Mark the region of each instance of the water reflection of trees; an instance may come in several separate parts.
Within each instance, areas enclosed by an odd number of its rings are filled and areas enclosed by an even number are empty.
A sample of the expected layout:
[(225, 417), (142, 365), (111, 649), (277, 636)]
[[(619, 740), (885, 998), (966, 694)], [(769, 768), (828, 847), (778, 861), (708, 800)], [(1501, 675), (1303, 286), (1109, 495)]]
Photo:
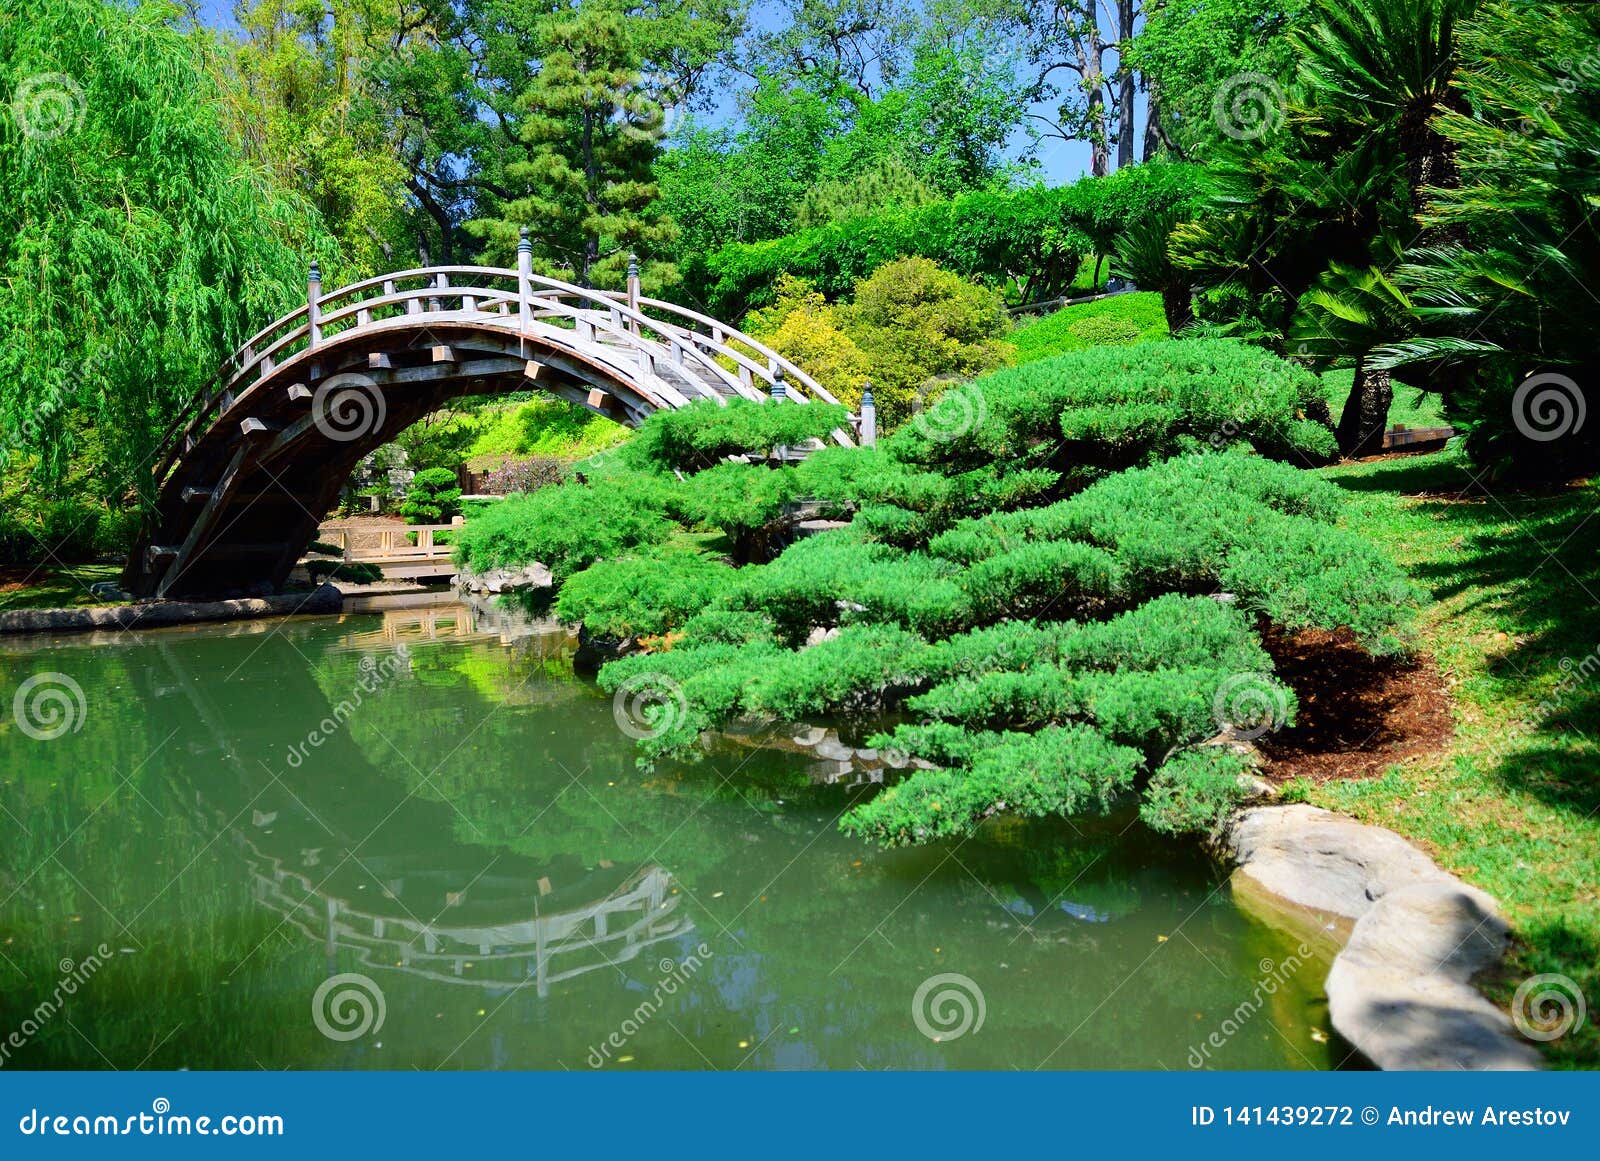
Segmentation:
[[(146, 1067), (435, 1063), (433, 1019), (470, 1021), (486, 990), (509, 997), (491, 1043), (473, 1043), (470, 1065), (575, 1063), (649, 985), (643, 948), (704, 939), (716, 952), (640, 1062), (698, 1067), (679, 1032), (721, 1068), (740, 1063), (737, 1038), (764, 1046), (751, 1066), (981, 1066), (1046, 1054), (1093, 1014), (1052, 1065), (1180, 1066), (1187, 1044), (1238, 1003), (1261, 958), (1282, 952), (1275, 933), (1250, 926), (1171, 850), (1117, 833), (1007, 824), (960, 848), (883, 852), (838, 835), (833, 822), (853, 791), (810, 782), (803, 756), (742, 748), (693, 766), (637, 770), (631, 743), (612, 726), (610, 701), (571, 677), (560, 658), (464, 636), (413, 643), (407, 663), (295, 768), (283, 756), (340, 703), (386, 648), (348, 639), (372, 621), (291, 626), (260, 638), (172, 634), (49, 660), (84, 683), (93, 710), (81, 735), (22, 753), (1, 733), (11, 763), (0, 777), (0, 804), (25, 814), (30, 830), (0, 852), (8, 889), (43, 864), (1, 914), (28, 986), (5, 992), (1, 1016), (12, 1015), (52, 980), (61, 949), (107, 941), (136, 948), (84, 998), (72, 1020), (119, 1067)], [(335, 967), (365, 970), (386, 981), (401, 1058), (323, 1041), (306, 1019), (307, 998)], [(990, 995), (984, 1036), (936, 1047), (910, 1025), (910, 994), (937, 971), (970, 973)], [(1219, 1063), (1293, 1062), (1278, 1037), (1316, 986), (1309, 977)], [(104, 1068), (106, 1062), (63, 1025), (28, 1062)], [(183, 876), (155, 900), (166, 873), (119, 874), (124, 862), (160, 863)], [(540, 998), (539, 947), (565, 935), (575, 950), (547, 956)], [(1153, 916), (1190, 915), (1181, 935)]]

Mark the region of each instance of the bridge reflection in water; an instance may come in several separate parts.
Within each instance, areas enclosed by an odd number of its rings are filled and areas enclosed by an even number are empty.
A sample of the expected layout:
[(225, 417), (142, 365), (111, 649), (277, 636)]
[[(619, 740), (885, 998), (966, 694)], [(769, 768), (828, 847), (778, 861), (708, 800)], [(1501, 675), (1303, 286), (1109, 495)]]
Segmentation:
[[(627, 964), (655, 945), (681, 939), (694, 931), (670, 871), (656, 863), (623, 869), (602, 858), (591, 868), (570, 857), (547, 862), (454, 839), (452, 806), (401, 793), (341, 730), (317, 750), (320, 771), (338, 770), (338, 784), (310, 775), (310, 764), (273, 773), (263, 763), (246, 761), (231, 740), (240, 736), (239, 704), (220, 700), (187, 672), (179, 652), (157, 646), (173, 681), (151, 692), (156, 697), (181, 692), (225, 765), (236, 777), (228, 789), (193, 780), (183, 796), (208, 833), (228, 837), (248, 868), (252, 900), (325, 949), (330, 974), (339, 971), (339, 952), (351, 953), (366, 967), (406, 973), (428, 981), (478, 987), (498, 994), (526, 987), (547, 998), (555, 985), (598, 970)], [(494, 640), (543, 659), (567, 653), (575, 642), (568, 629), (493, 608), (453, 603), (431, 607), (391, 607), (377, 629), (351, 629), (326, 646), (332, 654), (430, 640)], [(338, 716), (303, 665), (281, 671), (295, 686), (295, 700), (328, 721)], [(417, 851), (401, 835), (425, 833), (426, 851)], [(363, 807), (352, 814), (352, 797)]]
[(385, 895), (397, 903), (392, 909), (354, 903), (325, 891), (311, 876), (260, 854), (247, 839), (241, 842), (251, 863), (255, 899), (312, 939), (324, 943), (331, 965), (338, 950), (354, 951), (365, 965), (403, 971), (429, 980), (501, 990), (532, 985), (545, 998), (553, 985), (598, 969), (627, 963), (651, 946), (689, 934), (693, 922), (679, 912), (670, 874), (660, 866), (650, 866), (628, 877), (615, 891), (593, 902), (556, 911), (541, 912), (527, 883), (521, 879), (479, 877), (471, 884), (473, 920), (423, 921), (398, 904), (406, 886), (404, 878), (390, 880)]

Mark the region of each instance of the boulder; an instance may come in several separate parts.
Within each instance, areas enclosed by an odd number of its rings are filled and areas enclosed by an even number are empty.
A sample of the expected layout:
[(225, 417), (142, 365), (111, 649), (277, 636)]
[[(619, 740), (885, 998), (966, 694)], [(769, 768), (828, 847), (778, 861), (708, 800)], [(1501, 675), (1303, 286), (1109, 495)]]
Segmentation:
[(1267, 890), (1305, 908), (1351, 919), (1359, 919), (1383, 893), (1416, 883), (1450, 879), (1427, 856), (1393, 832), (1306, 805), (1248, 809), (1235, 816), (1227, 839), (1238, 865), (1236, 874), (1250, 877)]
[(1510, 941), (1509, 926), (1491, 897), (1438, 868), (1429, 857), (1395, 833), (1305, 805), (1255, 807), (1236, 814), (1223, 840), (1235, 862), (1235, 888), (1246, 896), (1264, 892), (1313, 919), (1323, 930), (1338, 931), (1351, 919), (1348, 938), (1334, 959), (1325, 986), (1333, 1027), (1380, 1069), (1538, 1069), (1540, 1054), (1516, 1034), (1510, 1018), (1471, 986), (1474, 975), (1500, 962)]
[(453, 585), (460, 591), (481, 595), (491, 595), (520, 590), (553, 587), (553, 576), (548, 567), (538, 561), (518, 569), (495, 568), (480, 574), (464, 569), (452, 579)]
[(1331, 1019), (1341, 1034), (1381, 1068), (1392, 1070), (1527, 1070), (1541, 1067), (1539, 1052), (1516, 1036), (1510, 1018), (1471, 986), (1472, 977), (1502, 960), (1510, 939), (1509, 927), (1490, 896), (1470, 886), (1447, 877), (1399, 888), (1380, 897), (1355, 924), (1344, 950), (1336, 957), (1325, 984)]

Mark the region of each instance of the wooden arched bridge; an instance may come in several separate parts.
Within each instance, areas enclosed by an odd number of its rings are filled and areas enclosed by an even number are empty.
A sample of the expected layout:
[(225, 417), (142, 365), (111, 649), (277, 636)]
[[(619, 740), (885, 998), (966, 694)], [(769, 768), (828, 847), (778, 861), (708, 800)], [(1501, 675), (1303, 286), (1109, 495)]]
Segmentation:
[[(702, 398), (838, 402), (823, 387), (766, 345), (720, 322), (665, 301), (641, 297), (636, 270), (630, 273), (627, 292), (604, 292), (534, 275), (525, 236), (516, 270), (455, 266), (409, 270), (367, 280), (324, 294), (313, 264), (306, 305), (269, 325), (227, 360), (214, 383), (172, 424), (155, 461), (156, 502), (124, 573), (123, 587), (138, 597), (177, 597), (262, 592), (281, 587), (360, 458), (455, 396), (541, 389), (632, 426), (660, 408), (679, 408)], [(852, 433), (839, 429), (834, 440), (849, 445)]]

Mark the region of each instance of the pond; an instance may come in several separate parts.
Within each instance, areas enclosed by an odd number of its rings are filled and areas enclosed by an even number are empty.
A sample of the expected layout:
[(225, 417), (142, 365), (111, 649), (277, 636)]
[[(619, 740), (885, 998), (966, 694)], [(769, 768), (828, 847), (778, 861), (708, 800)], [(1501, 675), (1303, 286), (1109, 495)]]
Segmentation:
[(836, 820), (883, 776), (797, 749), (731, 742), (697, 762), (641, 768), (608, 698), (572, 669), (574, 642), (561, 628), (453, 606), (138, 634), (0, 642), (0, 980), (0, 1068), (836, 1068), (1328, 1068), (1336, 1062), (1320, 988), (1327, 964), (1239, 907), (1220, 872), (1192, 844), (1159, 839), (1128, 818), (1089, 827), (997, 821), (969, 841), (885, 852), (838, 833)]

